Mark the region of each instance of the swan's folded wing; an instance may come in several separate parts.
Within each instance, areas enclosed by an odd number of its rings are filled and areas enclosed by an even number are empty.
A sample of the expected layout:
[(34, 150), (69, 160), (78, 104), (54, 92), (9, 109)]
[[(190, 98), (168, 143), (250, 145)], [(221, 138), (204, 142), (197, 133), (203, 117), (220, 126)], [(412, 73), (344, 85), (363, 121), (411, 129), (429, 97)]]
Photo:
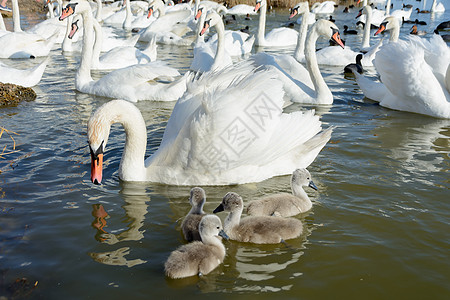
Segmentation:
[(396, 43), (391, 43), (382, 47), (377, 56), (375, 61), (375, 65), (380, 74), (381, 79), (390, 92), (397, 97), (397, 101), (392, 101), (388, 103), (380, 103), (383, 105), (395, 109), (431, 115), (438, 117), (449, 117), (449, 102), (450, 98), (448, 93), (442, 86), (435, 76), (431, 67), (425, 60), (424, 55), (424, 49), (419, 45), (410, 41), (399, 41)]

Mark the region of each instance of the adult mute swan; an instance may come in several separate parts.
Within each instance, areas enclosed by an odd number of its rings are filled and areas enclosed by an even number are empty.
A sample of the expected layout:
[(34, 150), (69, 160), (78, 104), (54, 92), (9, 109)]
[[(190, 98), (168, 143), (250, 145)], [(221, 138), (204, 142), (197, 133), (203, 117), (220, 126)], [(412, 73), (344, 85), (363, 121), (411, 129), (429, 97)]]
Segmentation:
[(194, 49), (194, 57), (191, 66), (191, 70), (205, 72), (203, 71), (217, 70), (226, 66), (232, 64), (231, 56), (239, 56), (250, 52), (254, 41), (254, 37), (249, 37), (247, 33), (232, 31), (225, 31), (222, 19), (216, 11), (212, 10), (209, 12), (206, 18), (202, 18), (203, 12), (201, 11), (202, 7), (200, 7), (196, 17), (201, 13), (200, 21), (204, 19), (202, 29), (198, 35), (203, 36), (208, 29), (213, 26), (216, 28), (217, 34), (212, 37), (205, 43), (197, 43)]
[(436, 0), (433, 0), (433, 2), (431, 8), (431, 12), (433, 13), (440, 12), (444, 12), (445, 10), (445, 6), (441, 3), (439, 2), (438, 4)]
[(0, 58), (24, 58), (48, 56), (49, 53), (56, 41), (57, 36), (57, 32), (53, 31), (48, 38), (43, 37), (39, 34), (22, 31), (20, 24), (20, 17), (19, 6), (17, 0), (12, 0), (13, 12), (13, 16), (14, 32), (8, 32), (0, 36)]
[(215, 55), (214, 52), (214, 47), (209, 43), (203, 43), (195, 47), (193, 51), (194, 53), (194, 57), (190, 67), (191, 70), (205, 72), (205, 71), (218, 70), (232, 64), (231, 55), (226, 51), (224, 43), (225, 42), (224, 31), (224, 25), (221, 17), (213, 10), (206, 16), (203, 27), (199, 35), (202, 35), (212, 26), (216, 27), (218, 37), (215, 49)]
[[(373, 82), (362, 75), (352, 70), (358, 84), (366, 97), (376, 101), (382, 106), (392, 109), (427, 115), (438, 118), (450, 119), (450, 94), (446, 87), (448, 80), (449, 73), (450, 50), (440, 36), (434, 35), (426, 47), (416, 40), (412, 39), (408, 41), (399, 40), (382, 46), (375, 59), (375, 66), (379, 74), (382, 83)], [(446, 62), (446, 66), (441, 62)]]
[(246, 4), (238, 4), (227, 10), (227, 14), (232, 15), (255, 15), (257, 14), (254, 9), (254, 7)]
[(295, 46), (298, 38), (298, 34), (295, 30), (288, 28), (275, 28), (265, 36), (265, 29), (267, 6), (267, 0), (256, 0), (256, 4), (254, 9), (256, 12), (260, 9), (260, 13), (258, 26), (258, 30), (255, 42), (255, 46), (270, 47), (278, 47)]
[(400, 25), (398, 19), (395, 17), (389, 16), (384, 19), (384, 21), (380, 24), (380, 28), (376, 31), (374, 35), (378, 35), (380, 33), (384, 31), (388, 31), (390, 34), (389, 42), (397, 42), (399, 39), (400, 29)]
[(150, 41), (156, 38), (156, 42), (162, 44), (170, 44), (184, 46), (188, 46), (192, 44), (193, 40), (181, 37), (190, 30), (184, 21), (191, 16), (191, 11), (186, 9), (174, 11), (175, 12), (166, 13), (162, 0), (154, 0), (149, 8), (148, 18), (152, 15), (154, 11), (159, 11), (159, 17), (147, 27), (145, 29), (141, 30), (139, 40), (142, 41)]
[(334, 5), (337, 4), (333, 1), (327, 1), (320, 3), (321, 2), (316, 2), (311, 8), (311, 12), (317, 14), (331, 14), (333, 13), (335, 8)]
[[(147, 142), (145, 121), (137, 108), (131, 103), (121, 100), (113, 100), (101, 106), (90, 118), (88, 124), (88, 137), (91, 154), (91, 181), (97, 184), (101, 183), (103, 156), (107, 145), (110, 128), (113, 123), (122, 123), (126, 134), (126, 142), (119, 168), (119, 178), (125, 181), (147, 181), (177, 185), (227, 185), (261, 181), (274, 176), (291, 173), (294, 169), (305, 167), (312, 163), (320, 151), (331, 137), (332, 127), (320, 133), (321, 123), (318, 116), (314, 116), (314, 111), (282, 113), (282, 108), (284, 103), (282, 85), (269, 70), (256, 70), (246, 62), (244, 66), (232, 66), (221, 71), (204, 73), (199, 79), (188, 83), (188, 90), (177, 102), (168, 122), (160, 145), (157, 151), (145, 160), (146, 146)], [(247, 76), (235, 76), (240, 71)], [(246, 97), (241, 97), (244, 90)]]
[(123, 46), (115, 47), (100, 56), (103, 43), (103, 34), (102, 29), (97, 20), (94, 20), (95, 41), (93, 49), (93, 53), (91, 69), (102, 70), (109, 70), (123, 68), (133, 65), (140, 64), (145, 64), (156, 60), (157, 52), (157, 46), (155, 41), (149, 42), (147, 48), (142, 51), (133, 46)]
[(341, 40), (337, 26), (330, 21), (321, 19), (316, 22), (311, 28), (306, 40), (305, 57), (307, 68), (288, 55), (278, 56), (272, 56), (265, 53), (259, 53), (253, 56), (252, 59), (256, 65), (270, 65), (274, 66), (279, 70), (278, 77), (283, 83), (284, 89), (289, 96), (291, 101), (300, 103), (321, 104), (333, 104), (333, 95), (325, 82), (321, 74), (317, 63), (316, 52), (316, 42), (319, 37), (323, 36), (328, 39), (332, 39), (342, 47), (344, 46)]
[(159, 62), (135, 65), (113, 71), (98, 80), (93, 80), (90, 74), (93, 52), (93, 24), (94, 20), (89, 2), (85, 0), (80, 0), (69, 3), (64, 10), (60, 18), (62, 20), (75, 13), (80, 14), (83, 19), (83, 44), (82, 55), (79, 68), (76, 77), (75, 85), (77, 90), (84, 93), (113, 98), (120, 98), (135, 102), (140, 100), (172, 101), (179, 98), (183, 93), (186, 87), (185, 81), (185, 77), (168, 84), (159, 83), (152, 81), (158, 78), (163, 78), (170, 79), (179, 75), (178, 71)]
[(19, 85), (26, 87), (32, 87), (38, 84), (42, 77), (49, 60), (48, 56), (44, 61), (37, 65), (31, 68), (25, 69), (18, 69), (4, 65), (0, 61), (0, 82), (5, 83), (9, 83)]

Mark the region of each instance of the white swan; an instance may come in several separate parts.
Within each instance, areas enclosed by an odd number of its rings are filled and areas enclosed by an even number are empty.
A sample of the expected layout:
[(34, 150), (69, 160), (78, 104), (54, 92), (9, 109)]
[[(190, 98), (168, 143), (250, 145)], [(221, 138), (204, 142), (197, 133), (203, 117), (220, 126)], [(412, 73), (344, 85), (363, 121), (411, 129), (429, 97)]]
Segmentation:
[(49, 60), (48, 56), (44, 61), (31, 68), (25, 69), (18, 69), (4, 65), (0, 62), (0, 82), (5, 83), (9, 83), (18, 85), (26, 87), (32, 87), (38, 84), (42, 77)]
[(20, 24), (20, 17), (19, 6), (17, 0), (12, 0), (13, 12), (13, 16), (14, 32), (10, 32), (6, 33), (0, 37), (0, 58), (24, 58), (48, 56), (48, 55), (56, 41), (57, 33), (53, 32), (49, 38), (45, 38), (37, 34), (22, 31)]
[(283, 82), (285, 91), (289, 96), (291, 101), (300, 103), (323, 104), (333, 104), (333, 95), (325, 82), (321, 74), (317, 63), (316, 54), (316, 42), (320, 35), (334, 40), (343, 47), (344, 46), (341, 40), (337, 26), (333, 23), (327, 20), (322, 20), (317, 21), (311, 28), (306, 41), (305, 54), (307, 69), (293, 58), (289, 56), (273, 56), (263, 53), (256, 54), (252, 58), (256, 65), (273, 65), (280, 71), (278, 77)]
[(92, 78), (90, 74), (93, 52), (93, 24), (94, 20), (91, 8), (89, 4), (86, 0), (80, 0), (69, 3), (64, 10), (60, 18), (62, 20), (74, 13), (82, 15), (84, 27), (82, 56), (76, 78), (75, 86), (78, 91), (95, 95), (113, 98), (120, 98), (135, 102), (139, 100), (173, 101), (179, 98), (183, 93), (186, 87), (185, 80), (185, 76), (175, 82), (168, 84), (164, 84), (150, 81), (160, 78), (172, 79), (174, 77), (179, 75), (178, 71), (159, 62), (135, 65), (125, 68), (116, 70), (95, 81)]
[(274, 29), (266, 35), (265, 32), (267, 5), (266, 0), (256, 0), (255, 11), (260, 10), (260, 14), (259, 19), (257, 37), (256, 35), (255, 45), (265, 47), (278, 47), (295, 46), (298, 38), (298, 34), (295, 30), (288, 28), (276, 28)]
[(384, 19), (384, 21), (380, 24), (380, 28), (376, 31), (374, 35), (378, 35), (380, 33), (384, 31), (388, 31), (390, 34), (389, 42), (397, 42), (399, 39), (400, 31), (400, 27), (399, 20), (395, 17), (389, 16)]
[[(371, 23), (372, 24), (378, 27), (380, 27), (379, 26), (386, 16), (386, 11), (376, 9), (371, 7)], [(366, 20), (367, 16), (366, 14), (361, 14), (363, 15), (358, 15), (359, 21), (360, 21), (365, 24), (366, 24)], [(363, 3), (363, 8), (367, 6), (369, 6), (370, 7), (367, 0), (364, 0)], [(358, 0), (357, 3), (358, 4), (362, 1)]]
[(190, 69), (196, 71), (207, 71), (220, 69), (232, 64), (231, 56), (240, 56), (251, 51), (254, 41), (254, 35), (248, 39), (249, 35), (245, 33), (233, 31), (225, 31), (222, 19), (216, 11), (212, 10), (209, 12), (206, 18), (202, 18), (203, 14), (200, 6), (198, 14), (202, 14), (200, 21), (204, 20), (202, 29), (199, 34), (199, 36), (203, 36), (208, 29), (213, 26), (216, 28), (217, 33), (206, 42), (197, 42), (193, 50), (194, 56)]
[[(147, 139), (145, 123), (138, 109), (132, 104), (122, 100), (113, 100), (98, 108), (88, 121), (88, 136), (92, 159), (91, 180), (97, 184), (101, 182), (103, 157), (112, 123), (120, 123), (124, 126), (127, 137), (124, 151), (119, 168), (119, 178), (125, 181), (147, 181), (178, 185), (227, 185), (261, 181), (276, 175), (289, 174), (296, 168), (305, 167), (312, 163), (317, 155), (330, 138), (332, 129), (328, 129), (319, 134), (321, 123), (318, 116), (314, 116), (314, 111), (282, 113), (283, 99), (283, 92), (281, 84), (270, 71), (264, 70), (256, 71), (246, 61), (244, 65), (232, 66), (219, 72), (206, 72), (199, 79), (189, 83), (187, 93), (177, 101), (167, 125), (160, 145), (157, 151), (145, 160)], [(243, 77), (239, 76), (239, 72), (247, 75)], [(247, 96), (242, 97), (243, 90)]]
[(191, 16), (191, 10), (179, 10), (172, 12), (166, 14), (162, 0), (155, 0), (149, 8), (149, 18), (154, 10), (159, 12), (159, 17), (147, 27), (145, 29), (141, 30), (139, 40), (142, 41), (150, 41), (155, 39), (157, 43), (164, 44), (169, 44), (185, 46), (190, 46), (194, 40), (190, 39), (186, 39), (182, 37), (187, 31), (189, 29), (184, 21)]
[(317, 14), (332, 14), (334, 11), (334, 5), (337, 4), (333, 1), (327, 1), (320, 3), (321, 2), (316, 2), (311, 8), (311, 12)]
[(438, 4), (436, 0), (433, 0), (433, 2), (431, 8), (431, 12), (434, 13), (439, 12), (443, 12), (445, 11), (445, 7), (440, 1)]
[(254, 9), (254, 7), (246, 4), (238, 4), (227, 10), (227, 14), (234, 15), (247, 15), (247, 14), (251, 15), (255, 15), (257, 14)]
[[(353, 71), (357, 82), (366, 97), (376, 101), (382, 106), (397, 110), (417, 113), (439, 118), (450, 119), (450, 94), (446, 87), (449, 73), (450, 50), (440, 36), (434, 35), (430, 41), (429, 45), (424, 48), (425, 42), (421, 43), (412, 39), (408, 41), (399, 40), (382, 46), (375, 59), (375, 66), (380, 76), (382, 83), (374, 82)], [(446, 66), (441, 62), (448, 62)]]
[(220, 16), (213, 10), (207, 14), (203, 27), (199, 35), (202, 35), (212, 26), (216, 27), (218, 37), (215, 50), (211, 43), (202, 43), (193, 48), (194, 56), (190, 68), (191, 70), (205, 72), (205, 71), (218, 70), (232, 64), (231, 55), (226, 51), (224, 43), (225, 42), (224, 29), (224, 25)]

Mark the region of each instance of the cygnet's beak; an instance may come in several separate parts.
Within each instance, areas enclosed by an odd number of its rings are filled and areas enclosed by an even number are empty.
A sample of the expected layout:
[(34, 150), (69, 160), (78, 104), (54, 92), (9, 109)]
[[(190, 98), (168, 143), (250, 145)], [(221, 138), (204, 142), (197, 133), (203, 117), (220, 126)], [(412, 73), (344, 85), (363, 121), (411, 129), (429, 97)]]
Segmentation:
[(222, 203), (212, 212), (215, 213), (216, 213), (224, 211), (224, 207)]
[(223, 229), (221, 231), (220, 229), (219, 236), (221, 237), (225, 239), (225, 240), (229, 240), (229, 236), (225, 233)]
[(319, 189), (317, 187), (312, 180), (311, 180), (308, 185), (310, 187), (317, 191)]

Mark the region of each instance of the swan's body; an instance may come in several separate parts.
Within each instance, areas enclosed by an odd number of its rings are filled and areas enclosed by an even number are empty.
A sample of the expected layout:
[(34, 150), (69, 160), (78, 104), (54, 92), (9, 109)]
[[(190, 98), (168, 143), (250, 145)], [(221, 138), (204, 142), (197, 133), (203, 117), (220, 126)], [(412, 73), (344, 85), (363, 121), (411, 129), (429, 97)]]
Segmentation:
[(36, 66), (26, 69), (18, 69), (4, 65), (0, 63), (0, 82), (5, 83), (9, 83), (19, 85), (25, 87), (32, 87), (38, 84), (40, 81), (48, 63), (49, 59), (48, 58)]
[(254, 216), (275, 216), (288, 217), (309, 211), (312, 207), (312, 203), (305, 191), (303, 190), (302, 186), (308, 186), (316, 190), (318, 189), (310, 178), (311, 177), (309, 171), (305, 169), (297, 169), (292, 173), (291, 182), (292, 194), (284, 193), (266, 196), (258, 200), (251, 201), (247, 207), (247, 214)]
[(317, 39), (321, 36), (334, 39), (344, 47), (340, 39), (338, 29), (335, 24), (327, 20), (318, 20), (311, 28), (306, 41), (305, 53), (305, 57), (307, 68), (304, 67), (292, 57), (287, 55), (279, 56), (274, 56), (263, 53), (256, 54), (252, 58), (256, 65), (274, 65), (280, 72), (278, 77), (282, 80), (286, 92), (290, 97), (293, 102), (317, 104), (333, 104), (333, 96), (325, 82), (321, 74), (317, 63), (315, 46)]
[(227, 10), (227, 14), (234, 15), (247, 15), (247, 14), (251, 15), (255, 15), (257, 14), (254, 9), (254, 7), (246, 4), (238, 4)]
[(183, 46), (188, 46), (192, 44), (193, 40), (181, 37), (186, 34), (190, 29), (185, 22), (191, 15), (191, 11), (186, 9), (173, 11), (175, 12), (166, 13), (164, 5), (161, 0), (155, 0), (149, 10), (149, 15), (151, 15), (153, 11), (159, 11), (159, 17), (146, 28), (141, 31), (139, 39), (141, 41), (148, 41), (155, 39), (157, 43), (178, 45)]
[(449, 80), (449, 67), (441, 62), (450, 61), (450, 50), (439, 35), (434, 35), (429, 43), (419, 38), (404, 41), (400, 40), (383, 46), (378, 53), (375, 60), (375, 66), (380, 76), (382, 83), (376, 83), (355, 72), (356, 81), (367, 97), (376, 101), (382, 106), (397, 110), (412, 112), (440, 118), (450, 119), (450, 95), (446, 85)]
[(279, 47), (294, 46), (296, 43), (298, 38), (298, 34), (295, 30), (288, 28), (276, 28), (274, 29), (266, 35), (265, 32), (266, 15), (267, 9), (267, 4), (266, 0), (257, 0), (256, 2), (255, 11), (259, 11), (257, 10), (260, 9), (260, 14), (258, 26), (258, 31), (255, 42), (255, 46), (270, 47)]
[(82, 15), (84, 27), (82, 56), (76, 78), (75, 86), (78, 91), (99, 96), (125, 99), (134, 102), (142, 100), (172, 101), (178, 99), (183, 93), (185, 89), (185, 84), (184, 77), (180, 80), (169, 84), (165, 84), (154, 82), (149, 82), (161, 77), (171, 79), (179, 75), (178, 71), (159, 62), (155, 62), (147, 64), (134, 65), (126, 68), (118, 69), (106, 75), (98, 80), (93, 80), (90, 74), (93, 52), (93, 23), (94, 21), (89, 3), (85, 0), (69, 3), (60, 19), (63, 19), (69, 16), (69, 13), (76, 13)]
[[(95, 41), (93, 51), (93, 57), (91, 69), (102, 70), (107, 70), (118, 69), (127, 67), (138, 64), (146, 64), (156, 60), (157, 52), (157, 46), (155, 42), (150, 42), (146, 49), (142, 51), (133, 46), (123, 46), (115, 47), (100, 56), (100, 51), (103, 44), (103, 34), (102, 29), (97, 20), (94, 20)], [(137, 42), (137, 35), (135, 40)]]
[(199, 230), (202, 242), (196, 241), (182, 246), (171, 253), (165, 264), (165, 275), (171, 278), (181, 278), (199, 275), (206, 275), (216, 268), (217, 266), (223, 262), (226, 252), (224, 245), (222, 244), (221, 237), (227, 238), (223, 231), (221, 221), (217, 216), (211, 215), (206, 215), (199, 224)]
[(292, 239), (300, 236), (303, 230), (303, 226), (301, 221), (293, 218), (285, 218), (273, 216), (249, 216), (241, 219), (241, 215), (243, 210), (243, 199), (237, 194), (229, 191), (223, 198), (222, 202), (214, 211), (214, 213), (225, 211), (229, 213), (224, 222), (224, 230), (231, 240), (261, 244), (274, 244), (282, 242), (285, 240)]
[(184, 237), (188, 242), (197, 241), (201, 241), (199, 230), (199, 225), (202, 218), (207, 214), (202, 210), (206, 200), (206, 196), (205, 192), (202, 188), (198, 187), (191, 188), (189, 201), (192, 207), (191, 209), (184, 219), (181, 225), (182, 230)]
[[(270, 70), (255, 71), (251, 65), (246, 63), (230, 67), (219, 72), (204, 73), (199, 79), (189, 82), (187, 92), (177, 101), (165, 130), (161, 144), (157, 151), (144, 161), (146, 148), (146, 126), (138, 109), (132, 104), (119, 100), (112, 101), (99, 108), (90, 119), (88, 126), (89, 143), (93, 153), (103, 152), (106, 145), (111, 124), (117, 122), (123, 124), (127, 135), (127, 141), (119, 169), (119, 177), (126, 181), (148, 181), (179, 185), (222, 185), (258, 182), (277, 175), (290, 174), (294, 168), (307, 167), (315, 158), (331, 136), (331, 128), (319, 134), (321, 123), (318, 116), (314, 116), (314, 111), (297, 112), (286, 114), (281, 112), (284, 104), (282, 86)], [(270, 118), (254, 119), (251, 114), (254, 108), (261, 112), (266, 111), (253, 107), (259, 103), (269, 105)], [(101, 183), (101, 164), (96, 163), (90, 179), (95, 183)], [(252, 124), (252, 130), (239, 131), (239, 137), (234, 137), (232, 129), (245, 129), (245, 124)], [(217, 157), (211, 158), (208, 151), (217, 151)], [(243, 90), (247, 96), (242, 97)], [(261, 93), (264, 89), (263, 98)]]
[(43, 37), (39, 34), (22, 31), (20, 24), (20, 15), (18, 1), (16, 0), (12, 0), (14, 32), (8, 32), (0, 36), (0, 58), (24, 58), (48, 56), (49, 53), (56, 41), (57, 32), (52, 32), (48, 38)]
[(331, 14), (333, 13), (335, 8), (334, 5), (337, 4), (333, 1), (326, 1), (321, 3), (319, 2), (315, 3), (311, 8), (311, 12), (317, 14)]

